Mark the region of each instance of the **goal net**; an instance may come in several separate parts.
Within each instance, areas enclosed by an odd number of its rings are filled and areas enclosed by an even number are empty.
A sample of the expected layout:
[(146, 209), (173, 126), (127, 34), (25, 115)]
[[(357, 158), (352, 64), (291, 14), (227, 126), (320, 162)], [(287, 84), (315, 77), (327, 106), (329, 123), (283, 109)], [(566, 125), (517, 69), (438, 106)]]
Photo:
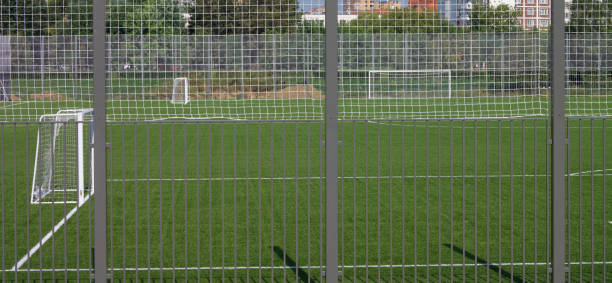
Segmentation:
[(172, 97), (171, 103), (174, 104), (186, 104), (190, 101), (189, 100), (188, 79), (183, 77), (179, 78), (175, 78), (173, 82)]
[(398, 98), (402, 99), (419, 98), (451, 98), (452, 86), (451, 70), (444, 69), (438, 70), (372, 70), (368, 72), (368, 98)]
[(82, 205), (94, 191), (92, 186), (93, 182), (91, 173), (93, 162), (93, 149), (89, 146), (93, 141), (92, 109), (76, 109), (72, 110), (62, 110), (56, 113), (41, 116), (38, 131), (37, 140), (36, 155), (32, 185), (31, 204), (72, 203)]

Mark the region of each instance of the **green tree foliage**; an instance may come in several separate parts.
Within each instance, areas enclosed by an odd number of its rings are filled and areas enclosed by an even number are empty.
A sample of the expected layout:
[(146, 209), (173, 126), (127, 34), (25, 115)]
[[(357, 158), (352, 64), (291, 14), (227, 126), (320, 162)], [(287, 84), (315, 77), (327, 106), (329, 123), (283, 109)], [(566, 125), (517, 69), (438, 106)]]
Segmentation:
[(133, 34), (137, 35), (144, 34), (187, 34), (193, 29), (185, 25), (187, 21), (182, 14), (191, 14), (193, 7), (184, 5), (179, 5), (177, 0), (114, 0), (107, 3), (107, 17), (106, 21), (107, 33), (112, 34)]
[[(2, 18), (0, 25), (2, 34), (19, 35), (81, 35), (92, 34), (93, 11), (92, 10), (93, 0), (0, 0), (0, 14)], [(187, 20), (182, 14), (193, 14), (193, 6), (181, 4), (175, 0), (107, 0), (106, 25), (108, 34), (185, 34), (193, 32), (193, 20), (188, 21), (192, 24), (186, 27)]]
[(57, 22), (63, 20), (63, 10), (65, 6), (65, 0), (0, 0), (0, 15), (2, 19), (0, 22), (0, 34), (7, 35), (23, 35), (27, 36), (50, 35), (54, 35), (56, 30), (55, 26)]
[(612, 0), (573, 0), (570, 6), (570, 21), (567, 26), (567, 30), (571, 32), (612, 32)]
[(300, 17), (297, 0), (196, 0), (194, 19), (198, 28), (201, 29), (202, 33), (209, 34), (223, 35), (228, 34), (257, 34), (275, 32), (286, 32), (295, 30)]
[(236, 14), (236, 8), (233, 3), (233, 0), (197, 0), (194, 16), (194, 20), (198, 29), (202, 31), (206, 34), (224, 34), (235, 33), (240, 24), (235, 21), (240, 16)]
[(55, 34), (60, 35), (85, 35), (92, 34), (93, 20), (92, 16), (93, 14), (93, 0), (63, 0), (64, 4), (62, 8), (63, 14), (56, 23), (55, 28)]
[(415, 9), (406, 8), (404, 9), (394, 10), (386, 14), (364, 13), (359, 15), (358, 19), (340, 25), (340, 31), (346, 33), (427, 33), (456, 32), (459, 28), (449, 23), (448, 20), (441, 18), (437, 11), (419, 11)]
[(484, 5), (474, 5), (472, 12), (470, 16), (471, 22), (471, 30), (474, 32), (513, 32), (521, 30), (520, 23), (518, 19), (521, 12), (504, 4), (496, 7), (488, 7)]

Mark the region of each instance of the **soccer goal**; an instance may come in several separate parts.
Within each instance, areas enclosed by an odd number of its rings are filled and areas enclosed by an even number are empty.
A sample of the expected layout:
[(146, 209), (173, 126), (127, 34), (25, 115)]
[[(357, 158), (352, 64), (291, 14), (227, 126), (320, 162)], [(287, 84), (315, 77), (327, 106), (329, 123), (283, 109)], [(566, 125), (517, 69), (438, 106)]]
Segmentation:
[(442, 98), (446, 97), (451, 98), (452, 88), (452, 81), (451, 70), (447, 69), (429, 69), (425, 70), (370, 70), (368, 73), (368, 98), (396, 98), (400, 99), (419, 98)]
[(174, 104), (186, 104), (189, 102), (189, 98), (188, 79), (184, 77), (180, 77), (182, 78), (175, 78), (173, 82), (172, 97), (171, 103)]
[(92, 109), (73, 109), (69, 110), (61, 110), (55, 114), (49, 114), (41, 116), (38, 130), (36, 152), (32, 185), (31, 204), (54, 204), (74, 203), (80, 206), (94, 193), (92, 172), (93, 164), (93, 148), (90, 146), (93, 142), (94, 135), (92, 119)]

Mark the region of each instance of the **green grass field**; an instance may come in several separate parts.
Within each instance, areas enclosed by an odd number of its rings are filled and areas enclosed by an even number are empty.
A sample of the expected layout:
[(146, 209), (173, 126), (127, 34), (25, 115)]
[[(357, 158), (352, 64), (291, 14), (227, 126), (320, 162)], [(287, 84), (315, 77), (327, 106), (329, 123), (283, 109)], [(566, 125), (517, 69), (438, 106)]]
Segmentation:
[[(185, 105), (170, 104), (174, 76), (166, 74), (151, 78), (130, 74), (118, 75), (107, 80), (107, 118), (114, 121), (174, 119), (256, 119), (260, 120), (297, 119), (322, 119), (324, 115), (323, 91), (324, 87), (323, 72), (279, 71), (275, 73), (263, 72), (237, 71), (192, 73), (180, 75), (189, 77), (189, 93), (192, 101)], [(381, 74), (368, 80), (368, 69), (341, 73), (338, 85), (339, 90), (338, 113), (340, 119), (396, 119), (459, 118), (544, 117), (549, 114), (549, 103), (550, 89), (545, 87), (543, 79), (535, 77), (509, 77), (504, 81), (497, 77), (484, 74), (474, 76), (453, 72), (450, 99), (448, 93), (449, 82), (443, 73), (423, 77), (422, 73), (411, 77), (405, 74)], [(16, 101), (0, 102), (0, 118), (7, 121), (37, 121), (40, 115), (54, 113), (61, 109), (72, 108), (92, 108), (93, 80), (87, 76), (57, 76), (42, 77), (17, 77), (13, 81), (11, 90)], [(568, 116), (592, 117), (609, 116), (612, 104), (606, 83), (594, 86), (585, 83), (584, 85), (567, 85), (566, 109)], [(273, 99), (289, 87), (311, 87), (301, 92), (285, 92), (283, 99)], [(242, 99), (255, 94), (260, 95), (255, 99)]]
[[(325, 229), (324, 128), (322, 122), (222, 121), (111, 122), (108, 127), (108, 249), (110, 274), (116, 279), (165, 281), (226, 280), (243, 282), (262, 279), (266, 281), (322, 280), (321, 267), (325, 265)], [(547, 281), (550, 229), (550, 151), (547, 142), (551, 125), (543, 118), (535, 120), (393, 121), (341, 120), (339, 127), (339, 255), (344, 281), (447, 281), (456, 280)], [(81, 207), (19, 270), (33, 269), (33, 273), (7, 271), (69, 212), (75, 205), (29, 205), (37, 132), (37, 124), (7, 123), (0, 126), (0, 150), (2, 253), (2, 280), (88, 278), (90, 271), (73, 269), (90, 268), (93, 233), (93, 206), (91, 200)], [(569, 119), (567, 125), (569, 140), (567, 170), (568, 255), (571, 281), (581, 280), (602, 282), (612, 277), (612, 222), (611, 193), (607, 189), (612, 187), (612, 121)], [(376, 106), (362, 108), (363, 113), (377, 112)], [(285, 107), (304, 101), (283, 101)], [(197, 102), (184, 107), (204, 109)]]

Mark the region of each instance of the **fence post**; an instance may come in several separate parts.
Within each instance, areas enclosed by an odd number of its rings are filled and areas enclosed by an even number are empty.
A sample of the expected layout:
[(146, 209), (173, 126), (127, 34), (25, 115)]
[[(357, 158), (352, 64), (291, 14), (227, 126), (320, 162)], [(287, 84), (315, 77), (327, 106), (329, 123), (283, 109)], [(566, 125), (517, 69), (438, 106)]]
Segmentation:
[(106, 244), (106, 135), (105, 74), (106, 61), (105, 56), (105, 0), (94, 0), (93, 5), (93, 79), (94, 94), (93, 96), (94, 114), (93, 120), (95, 137), (94, 144), (94, 186), (97, 193), (94, 198), (94, 238), (95, 253), (94, 258), (95, 265), (94, 274), (95, 282), (101, 283), (107, 281), (107, 265), (106, 257), (107, 253)]
[(326, 52), (325, 65), (325, 115), (326, 139), (325, 143), (326, 161), (326, 268), (326, 283), (338, 282), (338, 190), (337, 182), (338, 170), (338, 109), (337, 76), (338, 68), (337, 64), (338, 60), (338, 41), (337, 16), (338, 4), (336, 0), (325, 0), (325, 48)]
[(551, 158), (552, 174), (552, 230), (551, 237), (552, 244), (551, 248), (552, 262), (552, 276), (553, 282), (565, 282), (565, 188), (564, 177), (565, 154), (564, 150), (566, 143), (564, 130), (565, 112), (565, 46), (564, 31), (565, 27), (564, 16), (564, 0), (553, 0), (551, 3), (551, 38), (550, 42), (551, 54), (551, 112), (552, 134), (552, 154)]

